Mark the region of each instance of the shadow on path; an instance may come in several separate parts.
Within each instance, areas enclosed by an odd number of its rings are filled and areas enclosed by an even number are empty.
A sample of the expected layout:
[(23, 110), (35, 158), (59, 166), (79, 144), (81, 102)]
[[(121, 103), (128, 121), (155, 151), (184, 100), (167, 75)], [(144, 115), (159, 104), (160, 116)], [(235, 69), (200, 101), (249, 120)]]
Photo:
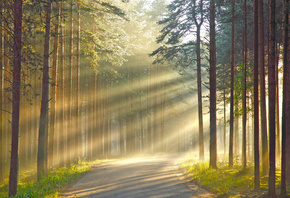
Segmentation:
[(178, 178), (177, 165), (179, 160), (183, 159), (184, 155), (180, 154), (168, 154), (166, 155), (155, 155), (157, 156), (135, 158), (120, 160), (99, 166), (85, 175), (69, 188), (66, 191), (61, 197), (89, 197), (116, 198), (165, 197), (185, 197), (183, 198), (192, 197), (215, 197), (205, 190), (197, 186), (191, 186), (191, 190)]

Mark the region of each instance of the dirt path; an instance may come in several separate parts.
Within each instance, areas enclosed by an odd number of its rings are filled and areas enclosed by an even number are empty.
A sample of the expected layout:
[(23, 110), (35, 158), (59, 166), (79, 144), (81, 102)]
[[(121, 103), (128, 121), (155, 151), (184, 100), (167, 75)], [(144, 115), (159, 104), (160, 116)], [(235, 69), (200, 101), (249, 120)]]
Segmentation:
[(82, 177), (74, 184), (68, 188), (62, 197), (88, 197), (121, 198), (130, 198), (137, 197), (135, 198), (148, 197), (185, 197), (183, 198), (192, 197), (214, 197), (205, 190), (197, 186), (190, 184), (190, 190), (181, 178), (181, 176), (178, 171), (178, 161), (184, 156), (174, 154), (176, 155), (160, 155), (151, 157), (133, 158), (132, 159), (120, 160), (99, 166)]

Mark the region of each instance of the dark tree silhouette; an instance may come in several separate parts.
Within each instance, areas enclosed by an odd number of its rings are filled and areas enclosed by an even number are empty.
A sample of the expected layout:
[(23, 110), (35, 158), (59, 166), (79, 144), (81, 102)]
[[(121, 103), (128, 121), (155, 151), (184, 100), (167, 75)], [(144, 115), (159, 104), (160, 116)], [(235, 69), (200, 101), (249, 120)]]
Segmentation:
[(216, 35), (215, 28), (215, 0), (211, 0), (210, 3), (210, 167), (215, 168), (217, 168), (217, 154), (216, 135), (216, 52), (215, 33)]
[(20, 101), (20, 86), (21, 78), (20, 80), (21, 72), (21, 60), (22, 38), (21, 40), (22, 34), (22, 4), (23, 4), (22, 0), (14, 0), (14, 38), (13, 51), (14, 55), (13, 60), (13, 68), (12, 97), (12, 132), (11, 155), (10, 167), (9, 186), (9, 197), (17, 195), (17, 186), (18, 164), (18, 149), (19, 123)]

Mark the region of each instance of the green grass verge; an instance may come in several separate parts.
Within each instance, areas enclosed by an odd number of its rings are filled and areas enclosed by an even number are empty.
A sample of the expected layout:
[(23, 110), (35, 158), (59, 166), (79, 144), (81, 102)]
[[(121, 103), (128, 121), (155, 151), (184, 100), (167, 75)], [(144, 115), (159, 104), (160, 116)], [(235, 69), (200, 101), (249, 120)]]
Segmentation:
[[(77, 179), (83, 174), (90, 170), (93, 166), (100, 163), (105, 161), (101, 161), (87, 162), (81, 161), (76, 165), (74, 165), (68, 168), (66, 167), (55, 169), (49, 172), (47, 177), (43, 177), (38, 181), (27, 181), (23, 180), (18, 182), (17, 193), (17, 198), (27, 197), (31, 198), (48, 197), (58, 197), (63, 190), (65, 186), (69, 184), (73, 181)], [(8, 182), (7, 178), (4, 183), (0, 184), (0, 197), (8, 197), (8, 188), (9, 190)]]
[[(259, 196), (268, 192), (268, 176), (262, 176), (260, 181), (261, 189), (260, 191), (254, 191), (254, 169), (253, 165), (249, 165), (246, 169), (243, 169), (242, 166), (237, 163), (236, 162), (232, 168), (228, 168), (228, 161), (224, 158), (218, 162), (218, 169), (209, 168), (209, 161), (200, 162), (197, 158), (188, 158), (181, 164), (185, 169), (187, 174), (193, 179), (193, 181), (211, 190), (217, 194), (221, 196), (230, 197), (252, 197)], [(276, 191), (278, 195), (280, 192), (281, 172), (278, 168), (276, 171), (276, 184), (277, 188)], [(290, 186), (287, 186), (288, 193), (290, 189)]]

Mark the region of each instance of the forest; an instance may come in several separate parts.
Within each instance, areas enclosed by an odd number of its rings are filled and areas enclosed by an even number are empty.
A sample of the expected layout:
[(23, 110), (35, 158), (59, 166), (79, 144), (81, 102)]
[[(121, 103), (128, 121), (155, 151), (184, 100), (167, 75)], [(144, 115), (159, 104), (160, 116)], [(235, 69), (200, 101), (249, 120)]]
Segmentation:
[[(272, 0), (92, 0), (0, 0), (0, 156), (0, 184), (9, 181), (9, 197), (17, 195), (17, 188), (20, 174), (32, 174), (31, 180), (47, 176), (50, 170), (63, 167), (69, 167), (81, 160), (89, 161), (165, 153), (190, 152), (198, 156), (200, 161), (208, 160), (208, 168), (219, 169), (218, 161), (221, 156), (225, 157), (230, 168), (238, 163), (243, 169), (254, 166), (254, 189), (261, 189), (260, 181), (261, 177), (268, 176), (267, 190), (270, 197), (278, 195), (285, 196), (290, 193), (290, 68), (289, 23), (289, 0), (278, 1)], [(281, 178), (277, 186), (277, 173)]]

